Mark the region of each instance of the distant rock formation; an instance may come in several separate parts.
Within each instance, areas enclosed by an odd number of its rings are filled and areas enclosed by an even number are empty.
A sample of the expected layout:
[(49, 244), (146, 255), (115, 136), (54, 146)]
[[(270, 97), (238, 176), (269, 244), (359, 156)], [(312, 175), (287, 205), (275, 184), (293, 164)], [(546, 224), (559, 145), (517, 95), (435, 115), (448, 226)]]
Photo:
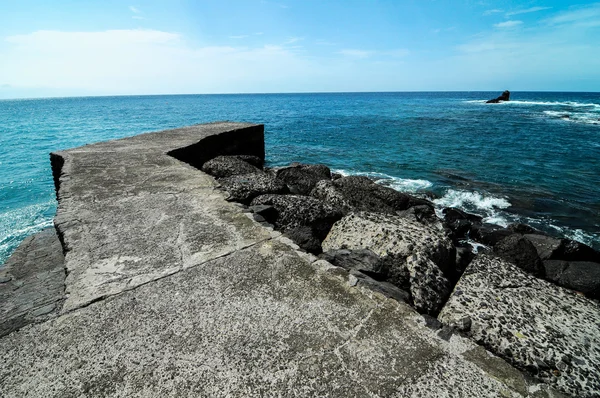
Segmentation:
[(497, 103), (510, 100), (510, 92), (507, 90), (505, 90), (500, 96), (494, 99), (489, 100), (485, 103)]

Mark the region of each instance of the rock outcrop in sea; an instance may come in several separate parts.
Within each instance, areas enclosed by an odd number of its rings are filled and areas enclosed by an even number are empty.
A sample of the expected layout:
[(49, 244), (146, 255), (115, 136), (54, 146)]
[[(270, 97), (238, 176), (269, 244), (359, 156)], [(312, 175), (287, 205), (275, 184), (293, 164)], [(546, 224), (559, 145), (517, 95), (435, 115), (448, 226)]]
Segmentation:
[(486, 101), (486, 103), (498, 103), (508, 101), (510, 100), (510, 92), (507, 90), (505, 90), (499, 97)]

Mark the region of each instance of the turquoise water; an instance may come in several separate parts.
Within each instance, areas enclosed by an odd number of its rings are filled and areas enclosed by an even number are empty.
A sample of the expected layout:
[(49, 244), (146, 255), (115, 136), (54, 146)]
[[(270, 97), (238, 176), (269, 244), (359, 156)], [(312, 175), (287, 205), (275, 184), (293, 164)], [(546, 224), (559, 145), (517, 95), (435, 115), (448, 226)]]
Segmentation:
[(495, 97), (499, 93), (453, 92), (449, 93), (370, 93), (146, 96), (13, 100), (0, 100), (0, 265), (25, 236), (51, 224), (56, 206), (48, 153), (53, 151), (146, 132), (217, 120), (249, 121), (265, 124), (267, 160), (270, 165), (280, 165), (295, 161), (326, 164), (345, 174), (368, 174), (399, 190), (435, 196), (439, 206), (458, 206), (486, 217), (488, 221), (502, 225), (515, 221), (526, 222), (554, 234), (565, 235), (600, 248), (600, 93), (512, 93), (513, 102), (488, 106), (481, 100)]

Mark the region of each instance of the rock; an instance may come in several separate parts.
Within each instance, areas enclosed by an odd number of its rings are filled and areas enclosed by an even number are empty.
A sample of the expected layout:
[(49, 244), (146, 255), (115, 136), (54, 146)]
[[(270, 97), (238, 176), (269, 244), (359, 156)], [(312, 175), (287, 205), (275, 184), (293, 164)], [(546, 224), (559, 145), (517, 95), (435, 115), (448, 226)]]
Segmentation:
[[(529, 275), (514, 265), (502, 259), (480, 254), (467, 268), (438, 317), (440, 321), (458, 328), (495, 354), (501, 356), (521, 369), (526, 369), (536, 377), (571, 396), (582, 397), (596, 397), (600, 387), (600, 349), (600, 331), (600, 309), (596, 303), (570, 291)], [(468, 329), (463, 321), (467, 316), (470, 320)]]
[(256, 205), (249, 208), (252, 212), (261, 216), (267, 221), (273, 224), (276, 219), (278, 214), (276, 210), (273, 206), (265, 205)]
[(292, 194), (309, 195), (313, 188), (314, 188), (318, 181), (325, 180), (332, 180), (331, 171), (327, 166), (318, 164), (314, 165), (300, 164), (293, 164), (292, 166), (280, 168), (275, 171), (276, 177), (287, 185)]
[(514, 233), (525, 234), (541, 234), (541, 231), (538, 230), (528, 225), (519, 223), (513, 223), (509, 225), (508, 225), (507, 229), (512, 232)]
[(474, 225), (480, 225), (482, 221), (482, 217), (468, 213), (456, 208), (446, 208), (441, 211), (444, 215), (444, 224), (452, 233), (452, 238), (455, 243), (457, 243), (461, 240), (465, 239), (469, 236)]
[(368, 249), (383, 258), (389, 257), (392, 265), (389, 274), (389, 281), (399, 286), (405, 286), (408, 281), (408, 271), (406, 267), (406, 257), (419, 253), (433, 261), (441, 270), (450, 272), (455, 260), (455, 253), (453, 244), (443, 231), (438, 230), (412, 220), (395, 215), (363, 212), (349, 214), (334, 224), (326, 238), (322, 244), (324, 251), (343, 249), (357, 250)]
[(478, 225), (476, 224), (472, 225), (470, 232), (470, 237), (477, 242), (484, 244), (484, 245), (493, 246), (497, 243), (504, 238), (513, 234), (510, 230), (493, 224), (484, 223)]
[(600, 253), (592, 248), (582, 243), (573, 240), (565, 239), (560, 239), (538, 234), (526, 234), (525, 237), (535, 246), (542, 261), (547, 260), (582, 261), (584, 261), (600, 263)]
[(319, 200), (312, 197), (297, 195), (277, 195), (269, 194), (256, 197), (251, 203), (252, 206), (261, 205), (268, 205), (273, 207), (277, 213), (277, 217), (273, 222), (276, 228), (285, 233), (290, 230), (291, 236), (301, 239), (297, 244), (305, 244), (311, 247), (311, 253), (319, 253), (321, 250), (314, 251), (314, 241), (309, 239), (306, 235), (306, 229), (297, 230), (298, 227), (310, 227), (311, 231), (313, 237), (320, 242), (326, 237), (333, 224), (342, 217), (342, 213)]
[(583, 293), (587, 296), (594, 299), (600, 299), (600, 263), (577, 261), (568, 262), (563, 260), (547, 260), (543, 262), (547, 279), (561, 286)]
[(238, 155), (234, 156), (260, 169), (262, 169), (264, 164), (263, 159), (257, 156), (249, 155)]
[(321, 253), (322, 249), (321, 246), (321, 242), (313, 233), (313, 229), (309, 226), (296, 226), (296, 227), (285, 228), (285, 235), (291, 239), (299, 246), (303, 249), (310, 253), (317, 254)]
[(470, 247), (456, 247), (456, 255), (455, 270), (454, 274), (450, 275), (450, 280), (455, 283), (460, 277), (464, 272), (464, 271), (470, 263), (475, 257), (475, 255)]
[(227, 190), (230, 195), (228, 199), (246, 204), (250, 203), (251, 200), (260, 195), (267, 194), (283, 194), (288, 192), (287, 186), (279, 180), (267, 173), (259, 171), (249, 174), (235, 175), (219, 179), (219, 183)]
[(327, 260), (330, 263), (348, 270), (357, 270), (377, 280), (384, 280), (388, 278), (391, 266), (390, 261), (379, 256), (370, 250), (366, 249), (353, 250), (343, 249), (331, 250), (320, 255), (320, 258)]
[(523, 236), (533, 244), (537, 251), (538, 255), (542, 261), (551, 259), (555, 258), (561, 247), (562, 243), (560, 239), (558, 239), (544, 235), (538, 234), (526, 234)]
[(201, 170), (218, 178), (222, 178), (234, 176), (262, 172), (259, 168), (244, 160), (243, 160), (238, 156), (218, 156), (204, 163)]
[(441, 211), (444, 215), (444, 219), (447, 223), (451, 223), (457, 220), (467, 220), (473, 223), (481, 223), (483, 218), (477, 215), (468, 213), (456, 208), (445, 208)]
[(505, 90), (499, 97), (486, 101), (486, 103), (499, 103), (505, 101), (509, 101), (510, 99), (510, 92), (507, 90)]
[(527, 272), (542, 278), (544, 274), (544, 268), (534, 245), (521, 234), (513, 234), (501, 240), (494, 246), (493, 251), (495, 254), (512, 263)]
[(369, 289), (383, 294), (384, 296), (389, 297), (401, 302), (410, 303), (410, 294), (406, 291), (396, 286), (391, 283), (383, 281), (379, 281), (365, 274), (354, 270), (350, 272), (356, 279), (357, 285), (365, 287)]
[(430, 260), (426, 257), (418, 253), (407, 258), (406, 264), (410, 277), (410, 290), (415, 308), (421, 312), (433, 315), (437, 314), (450, 293), (451, 287), (449, 282), (438, 267)]
[(391, 214), (408, 209), (411, 204), (420, 204), (427, 202), (433, 208), (429, 202), (412, 197), (411, 196), (397, 191), (391, 188), (382, 186), (363, 176), (346, 176), (333, 181), (319, 181), (311, 193), (312, 196), (320, 199), (332, 206), (340, 209), (346, 214), (352, 211), (366, 211)]
[(443, 228), (443, 226), (437, 216), (436, 216), (434, 208), (428, 205), (422, 204), (412, 206), (405, 210), (397, 211), (396, 214), (403, 217), (407, 217), (411, 218), (416, 221), (432, 225), (435, 224), (435, 226), (439, 228)]

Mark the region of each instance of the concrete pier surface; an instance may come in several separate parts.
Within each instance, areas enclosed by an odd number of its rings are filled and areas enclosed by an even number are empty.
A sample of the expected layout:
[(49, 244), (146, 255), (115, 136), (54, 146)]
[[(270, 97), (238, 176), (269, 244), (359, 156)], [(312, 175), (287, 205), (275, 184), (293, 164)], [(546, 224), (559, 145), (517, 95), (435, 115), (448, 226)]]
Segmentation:
[[(408, 306), (356, 285), (347, 272), (300, 250), (288, 239), (255, 221), (237, 205), (226, 201), (215, 180), (197, 168), (215, 155), (244, 154), (264, 157), (264, 129), (262, 125), (222, 122), (153, 133), (53, 153), (51, 157), (59, 204), (55, 220), (58, 243), (31, 249), (35, 239), (17, 249), (11, 267), (0, 274), (0, 330), (5, 331), (0, 339), (0, 397), (479, 397), (560, 397), (557, 392), (528, 378), (475, 343), (423, 317)], [(45, 291), (34, 306), (17, 305), (27, 294), (9, 293), (32, 285), (19, 282), (27, 278), (47, 281)], [(27, 275), (18, 275), (19, 263), (29, 263)], [(64, 250), (64, 266), (56, 272), (56, 261), (63, 261), (58, 249)], [(34, 249), (43, 254), (27, 257)], [(49, 240), (53, 232), (44, 232)]]

